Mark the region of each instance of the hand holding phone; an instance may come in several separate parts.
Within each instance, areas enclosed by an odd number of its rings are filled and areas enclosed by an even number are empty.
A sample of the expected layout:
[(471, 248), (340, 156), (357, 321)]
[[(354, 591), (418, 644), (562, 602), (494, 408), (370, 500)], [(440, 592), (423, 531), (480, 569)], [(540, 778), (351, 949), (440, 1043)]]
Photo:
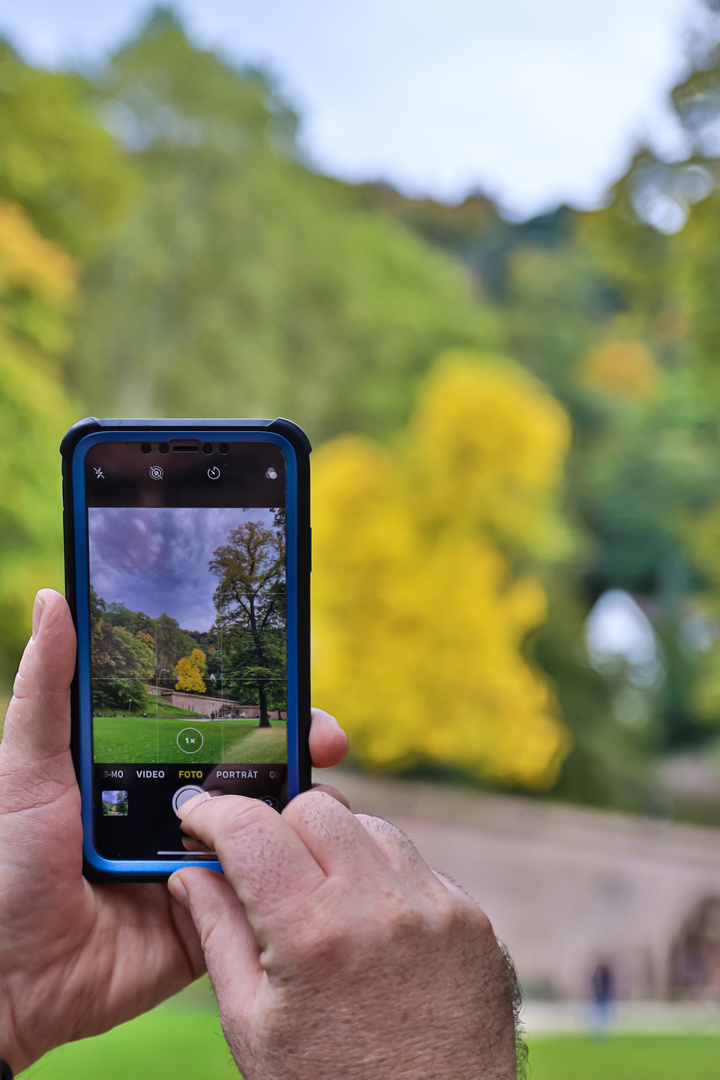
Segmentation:
[[(0, 965), (4, 996), (0, 1019), (0, 1054), (16, 1075), (58, 1044), (100, 1033), (134, 1017), (179, 991), (205, 970), (198, 936), (186, 911), (172, 900), (165, 885), (94, 885), (83, 877), (80, 796), (70, 750), (70, 688), (75, 666), (75, 631), (66, 601), (51, 589), (40, 591), (33, 614), (33, 636), (23, 656), (0, 744)], [(314, 712), (309, 739), (315, 765), (336, 765), (344, 755), (347, 740), (335, 721), (326, 714)]]
[(197, 799), (179, 808), (186, 831), (221, 855), (224, 876), (196, 867), (178, 870), (167, 883), (177, 900), (187, 906), (199, 930), (228, 1045), (245, 1080), (336, 1080), (340, 1077), (371, 1077), (375, 1080), (413, 1080), (436, 1076), (448, 1080), (517, 1080), (514, 1004), (516, 986), (512, 970), (483, 911), (462, 889), (428, 867), (409, 838), (385, 820), (354, 814), (320, 792), (299, 795), (281, 817), (245, 798)]

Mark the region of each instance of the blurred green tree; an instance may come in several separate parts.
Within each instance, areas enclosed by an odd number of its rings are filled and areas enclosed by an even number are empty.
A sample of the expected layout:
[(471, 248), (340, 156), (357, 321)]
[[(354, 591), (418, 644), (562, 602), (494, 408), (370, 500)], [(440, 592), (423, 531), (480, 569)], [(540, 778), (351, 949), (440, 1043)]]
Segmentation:
[(37, 230), (74, 256), (85, 256), (100, 244), (125, 207), (133, 188), (131, 159), (101, 123), (89, 96), (87, 80), (75, 72), (57, 73), (37, 69), (23, 62), (6, 41), (0, 43), (0, 197), (23, 206)]
[(174, 14), (159, 9), (133, 41), (116, 53), (96, 79), (97, 107), (133, 157), (141, 181), (131, 210), (102, 252), (84, 265), (82, 284), (83, 299), (72, 357), (71, 385), (92, 411), (137, 415), (290, 414), (316, 438), (353, 428), (381, 434), (398, 426), (410, 411), (414, 384), (439, 350), (453, 345), (495, 348), (501, 343), (500, 325), (488, 306), (474, 300), (471, 280), (445, 256), (434, 252), (386, 214), (359, 206), (351, 187), (313, 173), (298, 160), (294, 139), (296, 120), (266, 75), (238, 70), (215, 55), (192, 46)]
[(29, 632), (31, 597), (40, 586), (62, 587), (62, 517), (58, 447), (61, 437), (74, 418), (74, 408), (61, 382), (58, 355), (68, 345), (67, 314), (74, 297), (76, 266), (65, 253), (38, 235), (23, 210), (14, 203), (0, 202), (0, 384), (0, 423), (3, 433), (0, 449), (0, 678), (9, 681)]

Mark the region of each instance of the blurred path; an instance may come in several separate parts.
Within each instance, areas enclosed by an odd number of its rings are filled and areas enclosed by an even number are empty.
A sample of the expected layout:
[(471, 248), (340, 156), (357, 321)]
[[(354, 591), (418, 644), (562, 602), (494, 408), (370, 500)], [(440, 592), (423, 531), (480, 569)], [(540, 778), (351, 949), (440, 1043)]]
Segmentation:
[[(620, 996), (643, 1000), (667, 997), (669, 951), (685, 920), (703, 898), (720, 895), (720, 830), (645, 819), (616, 813), (396, 779), (367, 777), (340, 768), (324, 771), (323, 777), (345, 790), (355, 811), (377, 814), (395, 823), (411, 836), (428, 862), (460, 882), (485, 908), (498, 934), (511, 949), (528, 997), (586, 999), (592, 968), (604, 956), (616, 967)], [(538, 1006), (533, 1024), (574, 1023), (572, 1010), (568, 1013)], [(652, 1011), (642, 1023), (655, 1024), (658, 1013)], [(644, 1014), (641, 1010), (628, 1013), (636, 1024)]]
[[(644, 1001), (620, 1002), (616, 1010), (614, 1021), (609, 1029), (612, 1033), (635, 1034), (720, 1034), (720, 1007), (710, 1003), (675, 1003)], [(584, 1002), (546, 1002), (530, 1000), (525, 1003), (523, 1010), (523, 1025), (529, 1036), (575, 1033), (587, 1033), (591, 1028), (588, 1008)]]

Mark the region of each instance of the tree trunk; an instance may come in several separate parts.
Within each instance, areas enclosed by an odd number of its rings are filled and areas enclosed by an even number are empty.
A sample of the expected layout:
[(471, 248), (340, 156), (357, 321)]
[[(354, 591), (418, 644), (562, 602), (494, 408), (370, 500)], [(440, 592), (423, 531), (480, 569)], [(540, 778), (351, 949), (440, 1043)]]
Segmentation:
[(260, 717), (258, 726), (261, 728), (267, 728), (271, 727), (268, 713), (267, 702), (267, 696), (264, 683), (260, 682), (258, 685), (258, 692), (260, 712)]

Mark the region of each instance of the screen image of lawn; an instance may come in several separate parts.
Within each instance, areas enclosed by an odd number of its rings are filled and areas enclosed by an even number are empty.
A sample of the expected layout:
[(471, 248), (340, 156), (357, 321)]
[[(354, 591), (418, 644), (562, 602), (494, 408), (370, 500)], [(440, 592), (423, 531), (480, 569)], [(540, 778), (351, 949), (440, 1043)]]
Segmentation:
[(125, 762), (160, 763), (207, 763), (279, 764), (287, 761), (286, 721), (271, 720), (270, 727), (260, 728), (256, 719), (239, 719), (215, 721), (198, 720), (190, 713), (187, 718), (164, 718), (129, 716), (110, 716), (96, 717), (93, 722), (94, 760), (105, 763)]

